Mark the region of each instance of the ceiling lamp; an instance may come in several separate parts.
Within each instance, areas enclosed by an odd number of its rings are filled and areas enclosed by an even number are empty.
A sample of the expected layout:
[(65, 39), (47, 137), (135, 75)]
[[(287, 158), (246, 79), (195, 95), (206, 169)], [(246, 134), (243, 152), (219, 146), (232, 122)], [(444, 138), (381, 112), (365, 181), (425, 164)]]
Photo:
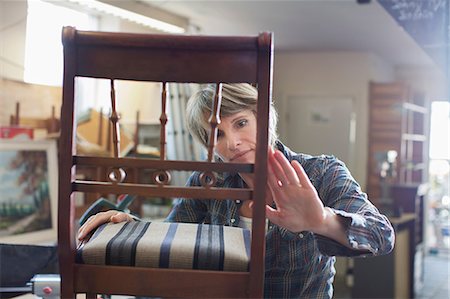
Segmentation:
[(184, 28), (143, 15), (124, 9), (102, 2), (95, 0), (68, 0), (68, 1), (97, 11), (115, 16), (123, 19), (143, 25), (151, 28), (170, 33), (175, 33), (180, 34), (185, 32)]

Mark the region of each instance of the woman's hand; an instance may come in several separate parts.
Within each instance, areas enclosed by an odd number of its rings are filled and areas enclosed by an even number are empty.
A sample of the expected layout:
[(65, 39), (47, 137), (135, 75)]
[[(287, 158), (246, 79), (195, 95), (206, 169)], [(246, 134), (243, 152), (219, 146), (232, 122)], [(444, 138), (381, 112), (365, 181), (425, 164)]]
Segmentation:
[(269, 151), (268, 156), (268, 185), (272, 198), (276, 205), (276, 209), (269, 206), (266, 207), (266, 214), (270, 221), (291, 231), (295, 232), (306, 231), (313, 231), (317, 228), (323, 225), (326, 217), (324, 206), (315, 189), (299, 162), (295, 160), (290, 163), (280, 151)]
[(115, 210), (108, 210), (110, 211), (100, 212), (88, 218), (88, 220), (79, 228), (78, 233), (78, 240), (83, 240), (87, 236), (94, 230), (101, 225), (108, 222), (118, 223), (126, 221), (129, 222), (133, 220), (133, 219), (129, 214)]
[(318, 195), (317, 191), (310, 181), (303, 168), (298, 161), (294, 160), (290, 163), (287, 159), (279, 150), (275, 151), (270, 150), (268, 154), (268, 185), (272, 198), (276, 205), (275, 209), (267, 205), (266, 210), (267, 218), (272, 222), (293, 232), (310, 231), (329, 237), (349, 247), (344, 226), (340, 216), (336, 215), (330, 208), (325, 207)]

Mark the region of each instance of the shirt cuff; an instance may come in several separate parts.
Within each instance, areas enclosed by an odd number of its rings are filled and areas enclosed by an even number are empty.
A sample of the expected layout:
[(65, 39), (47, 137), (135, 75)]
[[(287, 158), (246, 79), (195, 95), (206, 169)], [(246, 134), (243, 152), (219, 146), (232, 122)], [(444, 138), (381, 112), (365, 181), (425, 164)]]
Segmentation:
[(320, 252), (325, 255), (332, 256), (366, 256), (377, 255), (378, 249), (371, 245), (370, 236), (370, 232), (367, 228), (367, 224), (365, 219), (363, 216), (353, 213), (346, 212), (341, 210), (332, 209), (334, 213), (335, 213), (344, 219), (343, 224), (344, 222), (348, 243), (350, 244), (351, 248), (327, 237), (317, 234), (315, 235)]

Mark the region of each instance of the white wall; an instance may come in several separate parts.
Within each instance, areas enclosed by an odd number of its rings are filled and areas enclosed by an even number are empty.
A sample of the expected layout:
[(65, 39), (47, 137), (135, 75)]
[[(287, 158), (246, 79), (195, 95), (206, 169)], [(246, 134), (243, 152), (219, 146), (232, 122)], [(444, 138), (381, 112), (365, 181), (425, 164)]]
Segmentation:
[(406, 82), (415, 89), (422, 92), (426, 94), (430, 101), (449, 101), (449, 79), (446, 79), (444, 74), (441, 70), (434, 68), (401, 67), (396, 70), (396, 76), (397, 80), (401, 81)]
[[(388, 64), (373, 54), (353, 52), (276, 52), (274, 60), (274, 99), (280, 115), (279, 131), (281, 139), (285, 138), (288, 134), (288, 130), (295, 130), (295, 128), (286, 128), (286, 113), (295, 114), (286, 104), (286, 99), (290, 96), (298, 96), (326, 98), (354, 98), (354, 110), (356, 117), (355, 145), (353, 162), (348, 165), (353, 175), (364, 188), (366, 180), (367, 149), (368, 143), (367, 135), (368, 127), (368, 89), (369, 81), (390, 81), (394, 79), (394, 69)], [(301, 140), (301, 142), (308, 142), (308, 140)], [(300, 151), (302, 149), (294, 149)]]
[(22, 81), (24, 72), (25, 42), (26, 23), (27, 11), (27, 2), (23, 0), (16, 1), (0, 1), (0, 77), (3, 77), (15, 80)]

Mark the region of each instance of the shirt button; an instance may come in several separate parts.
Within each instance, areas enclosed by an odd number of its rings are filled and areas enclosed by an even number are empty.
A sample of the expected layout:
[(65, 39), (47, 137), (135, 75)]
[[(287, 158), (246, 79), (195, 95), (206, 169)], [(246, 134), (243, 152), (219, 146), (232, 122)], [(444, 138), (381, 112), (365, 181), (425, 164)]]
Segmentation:
[(236, 200), (235, 202), (236, 204), (240, 204), (241, 202), (241, 200)]
[(231, 221), (231, 223), (235, 223), (236, 219), (232, 218)]
[(298, 235), (302, 240), (304, 237), (303, 233), (299, 233)]

